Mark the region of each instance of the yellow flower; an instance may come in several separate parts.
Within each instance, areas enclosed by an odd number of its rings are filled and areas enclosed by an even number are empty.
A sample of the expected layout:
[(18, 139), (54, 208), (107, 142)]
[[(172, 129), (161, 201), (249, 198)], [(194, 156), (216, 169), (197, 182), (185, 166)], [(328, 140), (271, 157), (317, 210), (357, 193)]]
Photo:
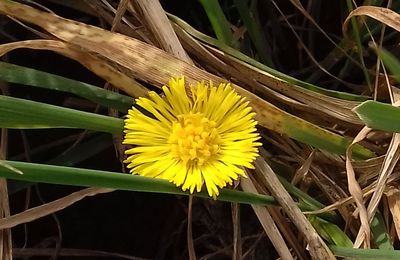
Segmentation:
[(125, 162), (132, 173), (150, 177), (166, 179), (185, 190), (189, 189), (192, 194), (195, 189), (200, 192), (204, 182), (210, 196), (215, 198), (219, 193), (219, 189), (237, 179), (239, 175), (246, 176), (242, 167), (253, 168), (252, 163), (258, 155), (259, 137), (255, 127), (257, 123), (253, 118), (255, 114), (244, 98), (238, 95), (229, 84), (220, 84), (219, 86), (207, 85), (202, 82), (194, 86), (190, 86), (191, 96), (187, 95), (185, 88), (185, 81), (183, 77), (170, 80), (169, 87), (163, 86), (165, 96), (161, 97), (154, 92), (149, 92), (148, 98), (140, 98), (135, 101), (140, 108), (133, 107), (129, 112), (125, 121), (125, 137), (123, 144), (134, 145), (131, 149), (124, 151), (128, 156)]

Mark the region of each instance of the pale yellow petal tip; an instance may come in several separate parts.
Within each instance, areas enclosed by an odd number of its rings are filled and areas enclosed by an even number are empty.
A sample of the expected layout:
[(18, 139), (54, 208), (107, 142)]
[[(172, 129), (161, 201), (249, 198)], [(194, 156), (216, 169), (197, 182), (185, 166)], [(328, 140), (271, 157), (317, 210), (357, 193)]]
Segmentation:
[[(245, 98), (237, 94), (233, 86), (229, 83), (221, 83), (215, 86), (211, 80), (208, 84), (203, 81), (186, 86), (186, 78), (182, 77), (171, 78), (167, 85), (162, 87), (165, 95), (161, 96), (154, 91), (148, 92), (148, 98), (143, 97), (136, 99), (136, 103), (149, 113), (145, 114), (134, 107), (130, 109), (125, 120), (125, 137), (122, 143), (135, 146), (124, 151), (129, 157), (124, 161), (131, 173), (154, 178), (163, 178), (191, 194), (195, 192), (200, 192), (205, 188), (209, 196), (214, 199), (218, 198), (220, 189), (232, 184), (240, 176), (247, 178), (246, 174), (240, 167), (254, 169), (253, 163), (258, 154), (257, 147), (262, 145), (256, 126), (257, 122), (253, 119), (255, 115)], [(190, 90), (191, 95), (187, 96), (187, 89)]]

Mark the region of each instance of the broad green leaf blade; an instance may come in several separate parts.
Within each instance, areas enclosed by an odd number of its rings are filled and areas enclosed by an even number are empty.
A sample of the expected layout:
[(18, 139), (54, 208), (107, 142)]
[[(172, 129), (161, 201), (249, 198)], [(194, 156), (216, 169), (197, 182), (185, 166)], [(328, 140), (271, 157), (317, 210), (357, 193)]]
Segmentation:
[(72, 93), (104, 106), (115, 108), (122, 112), (126, 112), (134, 103), (134, 99), (128, 96), (123, 95), (100, 88), (89, 84), (52, 74), (25, 67), (24, 67), (3, 62), (0, 62), (0, 79), (7, 82), (31, 86)]
[(354, 109), (355, 112), (366, 125), (371, 128), (391, 132), (400, 132), (400, 108), (384, 103), (373, 101), (366, 101), (361, 104)]
[(313, 226), (320, 235), (331, 244), (333, 244), (339, 246), (352, 248), (353, 244), (352, 242), (344, 232), (336, 225), (328, 222), (318, 217), (310, 215), (308, 219)]
[(333, 246), (329, 246), (330, 250), (331, 249), (335, 256), (343, 257), (353, 259), (357, 259), (364, 260), (362, 259), (387, 260), (396, 260), (400, 259), (400, 250), (393, 250), (371, 249), (359, 249), (343, 247)]
[[(191, 195), (181, 190), (171, 183), (165, 180), (121, 173), (69, 167), (10, 161), (0, 161), (0, 177), (10, 179), (24, 181), (44, 183), (80, 186), (89, 187), (100, 187), (132, 191), (149, 192), (164, 193), (182, 195)], [(221, 201), (227, 201), (247, 204), (270, 205), (277, 205), (273, 197), (226, 189), (222, 189), (217, 199)], [(6, 167), (1, 166), (5, 164), (13, 167), (24, 173), (18, 174)], [(195, 196), (209, 198), (206, 191), (192, 194)]]
[(80, 111), (32, 101), (0, 95), (0, 128), (29, 129), (58, 128), (78, 128), (97, 131), (106, 132), (114, 134), (120, 134), (123, 130), (123, 120), (121, 119)]

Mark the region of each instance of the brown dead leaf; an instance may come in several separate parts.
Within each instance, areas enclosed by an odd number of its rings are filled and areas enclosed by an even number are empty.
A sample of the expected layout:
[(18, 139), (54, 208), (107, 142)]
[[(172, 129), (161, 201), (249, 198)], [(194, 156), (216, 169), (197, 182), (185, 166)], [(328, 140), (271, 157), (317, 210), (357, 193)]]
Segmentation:
[(347, 148), (346, 153), (346, 168), (348, 184), (348, 188), (350, 193), (353, 197), (356, 203), (359, 214), (361, 225), (356, 241), (354, 243), (354, 247), (359, 248), (363, 243), (366, 248), (370, 248), (370, 234), (371, 234), (368, 217), (367, 211), (365, 206), (363, 202), (363, 194), (359, 184), (356, 179), (354, 170), (351, 162), (352, 158), (352, 147), (357, 143), (363, 140), (372, 129), (368, 128), (369, 127), (364, 127), (357, 135), (354, 139), (351, 145)]
[(375, 19), (400, 32), (400, 14), (397, 13), (387, 8), (380, 7), (374, 6), (360, 6), (352, 11), (348, 16), (343, 24), (342, 28), (344, 35), (347, 35), (348, 29), (348, 24), (351, 18), (357, 16), (367, 16)]

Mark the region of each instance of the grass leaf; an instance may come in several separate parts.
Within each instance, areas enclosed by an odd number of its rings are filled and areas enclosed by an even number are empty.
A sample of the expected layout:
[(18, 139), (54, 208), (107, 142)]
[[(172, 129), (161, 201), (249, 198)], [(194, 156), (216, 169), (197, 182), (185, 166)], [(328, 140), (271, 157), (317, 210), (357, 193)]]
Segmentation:
[(3, 62), (0, 62), (0, 79), (7, 82), (43, 88), (72, 93), (104, 106), (115, 108), (122, 112), (126, 112), (133, 104), (133, 98), (103, 89), (89, 84), (56, 75), (25, 67)]
[[(39, 164), (10, 161), (0, 161), (0, 177), (9, 179), (32, 182), (92, 187), (99, 187), (133, 191), (148, 192), (164, 193), (182, 195), (189, 195), (189, 193), (183, 191), (179, 188), (165, 180), (121, 173), (87, 169)], [(266, 205), (276, 205), (275, 201), (271, 196), (267, 196), (226, 189), (222, 189), (217, 199), (223, 201), (251, 204)], [(2, 167), (3, 164), (8, 165), (24, 173), (18, 174), (6, 167)], [(194, 196), (209, 198), (206, 192), (193, 193)]]
[(123, 121), (122, 119), (105, 116), (57, 106), (6, 96), (0, 95), (0, 128), (27, 129), (60, 128), (79, 128), (116, 134), (122, 133), (123, 129)]
[(393, 106), (389, 104), (369, 100), (364, 102), (360, 105), (355, 108), (354, 110), (363, 122), (369, 127), (374, 129), (386, 131), (391, 132), (400, 132), (400, 108)]
[(343, 247), (334, 246), (330, 246), (330, 248), (334, 254), (336, 256), (353, 259), (368, 259), (383, 260), (381, 259), (390, 260), (396, 260), (400, 259), (400, 250), (392, 250), (370, 249), (359, 249)]

